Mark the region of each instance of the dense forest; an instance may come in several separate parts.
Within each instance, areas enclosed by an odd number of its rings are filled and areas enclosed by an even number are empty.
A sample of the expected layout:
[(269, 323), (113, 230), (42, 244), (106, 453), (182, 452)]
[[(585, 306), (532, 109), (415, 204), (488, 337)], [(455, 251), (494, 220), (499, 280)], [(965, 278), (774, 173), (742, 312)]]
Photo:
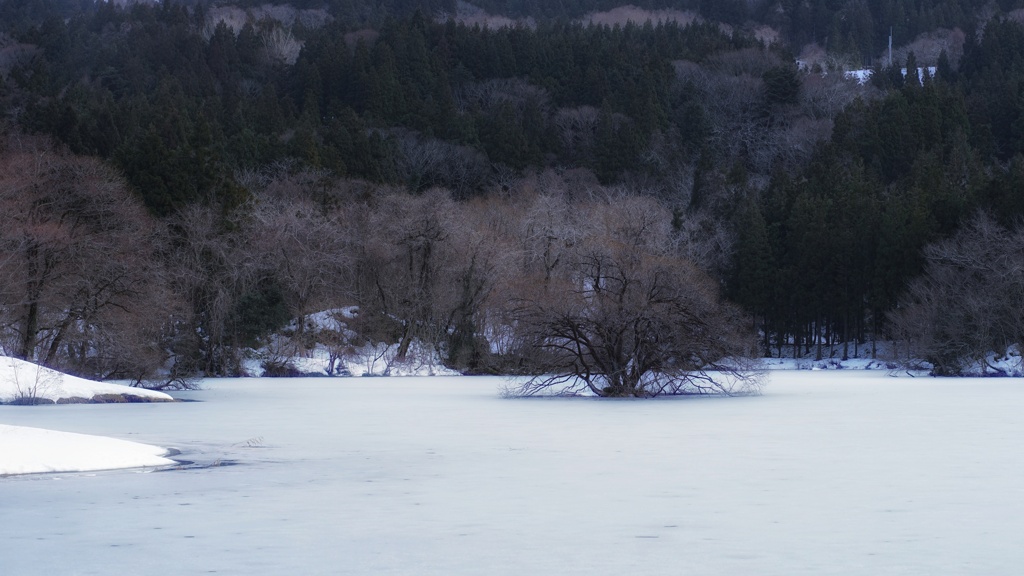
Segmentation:
[[(4, 352), (90, 376), (179, 379), (191, 374), (236, 374), (244, 353), (289, 324), (300, 346), (331, 345), (341, 354), (361, 343), (430, 344), (457, 370), (502, 372), (535, 371), (541, 334), (526, 311), (551, 310), (558, 291), (601, 268), (586, 290), (605, 285), (608, 268), (657, 275), (667, 270), (730, 301), (705, 305), (732, 319), (722, 334), (746, 327), (763, 355), (872, 356), (881, 340), (949, 375), (1024, 340), (1024, 247), (1020, 234), (1024, 202), (1024, 2), (1004, 0), (638, 1), (626, 9), (609, 0), (451, 2), (447, 0), (297, 0), (283, 6), (251, 1), (96, 2), (91, 0), (0, 0), (0, 213), (0, 337)], [(342, 333), (304, 333), (302, 318), (314, 312), (353, 305), (360, 310)]]

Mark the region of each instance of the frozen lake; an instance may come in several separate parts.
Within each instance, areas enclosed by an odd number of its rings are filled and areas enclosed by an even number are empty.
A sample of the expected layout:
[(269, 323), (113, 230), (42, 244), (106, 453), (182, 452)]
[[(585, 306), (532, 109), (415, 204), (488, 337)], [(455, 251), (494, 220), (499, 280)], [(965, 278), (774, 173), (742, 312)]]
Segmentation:
[(137, 405), (0, 406), (0, 423), (102, 435), (177, 448), (197, 466), (175, 471), (40, 475), (0, 479), (0, 572), (5, 576), (74, 574), (405, 575), (655, 574), (676, 575), (862, 575), (1015, 574), (1024, 564), (1024, 380), (1014, 379), (965, 380), (887, 377), (883, 372), (778, 372), (760, 397), (611, 401), (584, 399), (500, 399), (497, 378), (380, 378), (205, 381), (203, 391), (176, 394), (201, 402)]

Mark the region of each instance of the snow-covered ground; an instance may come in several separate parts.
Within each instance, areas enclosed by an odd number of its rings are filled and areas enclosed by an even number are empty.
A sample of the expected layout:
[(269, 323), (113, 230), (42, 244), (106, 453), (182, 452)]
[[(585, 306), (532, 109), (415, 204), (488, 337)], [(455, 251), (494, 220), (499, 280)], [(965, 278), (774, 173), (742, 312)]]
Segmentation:
[[(175, 461), (162, 457), (169, 453), (166, 449), (117, 439), (55, 431), (30, 427), (5, 425), (0, 417), (0, 476), (49, 472), (75, 472), (174, 465)], [(107, 395), (122, 398), (127, 395), (134, 396), (152, 401), (173, 401), (172, 397), (164, 393), (87, 380), (64, 374), (14, 358), (0, 357), (0, 403), (23, 401), (53, 403), (72, 400), (84, 401)]]
[(175, 461), (165, 458), (168, 453), (167, 449), (134, 442), (99, 436), (70, 433), (29, 427), (0, 424), (0, 476), (18, 474), (57, 472), (79, 472), (129, 468), (154, 467), (176, 465)]
[[(874, 71), (873, 69), (860, 69), (854, 70), (844, 71), (844, 78), (856, 80), (860, 84), (864, 84), (869, 81)], [(934, 65), (930, 67), (917, 67), (917, 74), (919, 83), (923, 84), (926, 77), (932, 78), (936, 77), (937, 69)], [(907, 68), (901, 68), (901, 73), (904, 78), (907, 76)]]
[[(455, 376), (458, 372), (445, 367), (436, 348), (414, 339), (404, 359), (398, 359), (399, 344), (368, 343), (359, 338), (356, 332), (348, 328), (348, 322), (358, 314), (358, 307), (349, 306), (317, 312), (304, 317), (304, 335), (316, 335), (319, 343), (308, 349), (302, 338), (294, 339), (299, 324), (294, 320), (280, 333), (271, 335), (260, 349), (249, 350), (241, 365), (243, 375), (257, 377), (266, 376), (267, 363), (286, 367), (299, 376)], [(329, 346), (323, 342), (333, 342)]]
[(0, 479), (0, 565), (5, 576), (48, 574), (528, 574), (871, 575), (1016, 574), (1024, 563), (1024, 523), (1023, 380), (892, 378), (884, 370), (774, 371), (762, 397), (682, 398), (647, 401), (578, 399), (500, 399), (501, 378), (208, 379), (203, 390), (174, 394), (201, 402), (0, 408), (0, 422), (110, 436), (177, 448), (195, 464), (171, 471), (15, 476)]
[(99, 396), (133, 396), (142, 401), (170, 401), (174, 399), (165, 393), (111, 383), (93, 381), (65, 374), (15, 358), (0, 356), (0, 403), (25, 402), (47, 402), (52, 403), (74, 401), (87, 401)]

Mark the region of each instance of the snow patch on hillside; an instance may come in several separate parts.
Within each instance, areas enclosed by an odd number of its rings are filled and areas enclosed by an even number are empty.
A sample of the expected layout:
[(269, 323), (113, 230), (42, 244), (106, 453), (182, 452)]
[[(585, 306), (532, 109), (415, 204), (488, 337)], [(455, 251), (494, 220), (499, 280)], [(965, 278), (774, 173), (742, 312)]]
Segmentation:
[(456, 4), (456, 11), (454, 15), (446, 14), (440, 15), (439, 19), (443, 21), (452, 16), (456, 22), (470, 27), (477, 26), (486, 29), (512, 28), (518, 26), (523, 26), (534, 29), (535, 25), (533, 18), (519, 19), (513, 19), (506, 16), (490, 14), (481, 8), (465, 1), (459, 0)]
[(649, 10), (632, 5), (625, 5), (603, 12), (590, 13), (581, 20), (587, 25), (624, 26), (630, 23), (640, 25), (649, 22), (653, 24), (661, 24), (670, 22), (685, 26), (701, 20), (695, 12), (671, 9)]
[(243, 375), (250, 377), (285, 376), (456, 376), (458, 372), (444, 366), (441, 354), (435, 347), (418, 340), (412, 341), (404, 357), (399, 357), (400, 345), (396, 343), (369, 342), (348, 326), (358, 316), (358, 307), (350, 306), (317, 312), (304, 317), (301, 331), (297, 321), (293, 321), (280, 332), (267, 338), (266, 343), (257, 349), (249, 351), (241, 366)]

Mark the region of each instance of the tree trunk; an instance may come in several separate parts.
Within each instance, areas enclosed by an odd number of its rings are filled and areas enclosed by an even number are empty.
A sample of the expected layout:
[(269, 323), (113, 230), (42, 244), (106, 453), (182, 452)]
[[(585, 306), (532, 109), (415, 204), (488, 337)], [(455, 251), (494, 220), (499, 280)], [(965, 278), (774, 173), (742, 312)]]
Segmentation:
[(398, 361), (404, 361), (408, 353), (411, 344), (412, 336), (412, 330), (409, 324), (407, 323), (396, 354), (395, 359)]
[(39, 250), (38, 246), (34, 240), (29, 240), (25, 253), (28, 281), (28, 290), (27, 299), (29, 303), (24, 319), (22, 337), (18, 354), (21, 359), (29, 360), (33, 359), (38, 331), (39, 301), (43, 281), (44, 271), (39, 270), (39, 262), (37, 261)]
[(23, 334), (19, 352), (19, 358), (26, 360), (32, 360), (38, 329), (38, 302), (34, 300), (29, 304), (28, 311), (25, 317)]

